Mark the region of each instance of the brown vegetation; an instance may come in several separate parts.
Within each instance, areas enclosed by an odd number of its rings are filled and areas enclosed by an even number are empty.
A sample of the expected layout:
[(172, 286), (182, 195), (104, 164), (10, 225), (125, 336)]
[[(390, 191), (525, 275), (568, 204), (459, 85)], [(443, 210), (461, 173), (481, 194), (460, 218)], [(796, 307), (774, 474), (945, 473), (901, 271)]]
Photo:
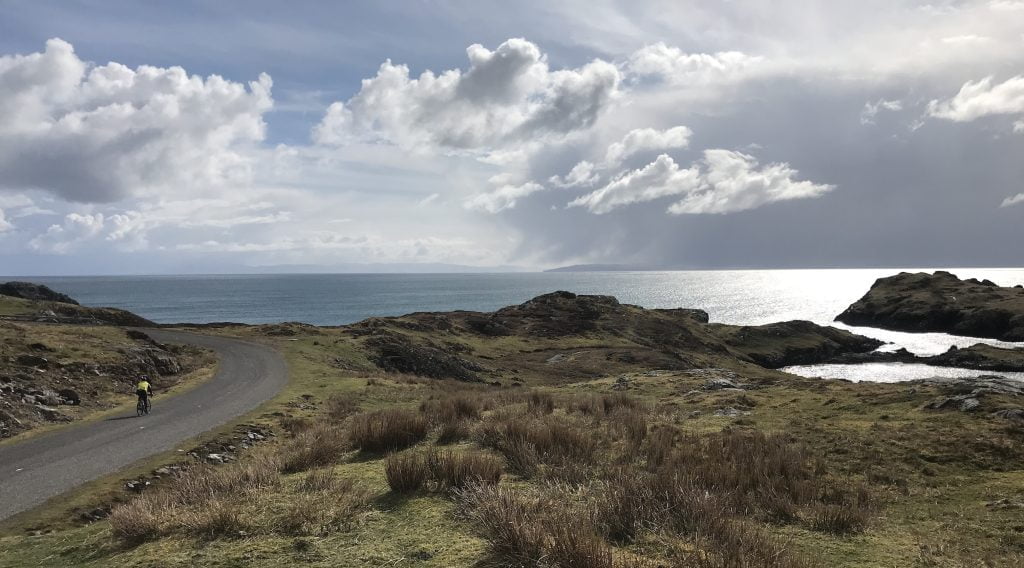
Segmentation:
[(355, 448), (368, 452), (394, 451), (406, 448), (424, 440), (429, 432), (429, 423), (423, 415), (412, 410), (396, 409), (388, 409), (370, 413), (360, 414), (353, 417), (349, 429), (350, 438)]

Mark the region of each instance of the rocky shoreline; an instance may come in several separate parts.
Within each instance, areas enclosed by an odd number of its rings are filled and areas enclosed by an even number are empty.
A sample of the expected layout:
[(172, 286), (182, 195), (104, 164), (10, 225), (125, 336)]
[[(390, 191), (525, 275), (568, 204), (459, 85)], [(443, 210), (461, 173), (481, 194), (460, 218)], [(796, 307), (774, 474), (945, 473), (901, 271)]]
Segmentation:
[(864, 296), (837, 316), (836, 320), (850, 325), (874, 327), (899, 331), (920, 332), (939, 332), (972, 337), (991, 338), (1009, 342), (1024, 342), (1024, 285), (1001, 287), (990, 281), (973, 279), (962, 280), (949, 272), (937, 271), (933, 274), (921, 273), (901, 273), (890, 277), (878, 279)]

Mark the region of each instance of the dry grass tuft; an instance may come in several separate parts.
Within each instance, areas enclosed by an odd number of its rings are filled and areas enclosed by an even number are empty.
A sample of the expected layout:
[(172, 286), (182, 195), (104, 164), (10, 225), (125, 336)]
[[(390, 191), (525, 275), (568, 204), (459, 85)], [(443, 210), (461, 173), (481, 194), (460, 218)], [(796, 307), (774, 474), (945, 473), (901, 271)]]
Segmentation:
[(162, 534), (168, 508), (168, 501), (160, 497), (146, 495), (145, 498), (137, 498), (114, 508), (109, 517), (110, 529), (113, 536), (116, 540), (128, 544), (133, 545), (158, 538)]
[(472, 430), (468, 421), (464, 419), (461, 419), (449, 422), (443, 422), (440, 426), (437, 443), (441, 445), (446, 445), (456, 443), (470, 438), (472, 434)]
[(406, 453), (393, 454), (386, 459), (384, 466), (385, 474), (389, 487), (394, 491), (400, 493), (410, 493), (420, 490), (426, 481), (428, 473), (427, 462), (423, 455), (411, 451)]
[(360, 450), (369, 452), (396, 451), (409, 447), (424, 440), (429, 432), (429, 424), (426, 418), (416, 411), (402, 409), (389, 409), (354, 416), (351, 421), (350, 436), (353, 445)]
[(286, 473), (294, 473), (309, 470), (334, 464), (349, 450), (350, 445), (344, 430), (335, 425), (323, 423), (319, 423), (314, 426), (298, 434), (293, 441), (282, 453), (282, 470)]
[(232, 538), (246, 535), (250, 529), (241, 512), (242, 503), (236, 499), (215, 498), (208, 501), (200, 507), (193, 507), (180, 514), (178, 522), (185, 533), (201, 538), (211, 540), (219, 538)]
[(471, 524), (479, 529), (488, 543), (492, 555), (512, 566), (540, 566), (546, 555), (545, 546), (546, 535), (544, 528), (534, 521), (537, 514), (535, 504), (530, 504), (519, 498), (512, 489), (492, 486), (477, 486), (468, 488), (459, 494), (463, 507), (467, 510), (467, 516)]
[(458, 490), (466, 488), (472, 485), (490, 485), (497, 484), (503, 473), (499, 459), (489, 455), (477, 452), (458, 452), (448, 450), (440, 452), (435, 451), (427, 455), (426, 464), (432, 479), (437, 482), (439, 487), (450, 490)]
[(332, 396), (327, 401), (325, 408), (325, 413), (330, 420), (334, 422), (340, 422), (349, 416), (358, 412), (358, 406), (351, 398), (338, 396)]

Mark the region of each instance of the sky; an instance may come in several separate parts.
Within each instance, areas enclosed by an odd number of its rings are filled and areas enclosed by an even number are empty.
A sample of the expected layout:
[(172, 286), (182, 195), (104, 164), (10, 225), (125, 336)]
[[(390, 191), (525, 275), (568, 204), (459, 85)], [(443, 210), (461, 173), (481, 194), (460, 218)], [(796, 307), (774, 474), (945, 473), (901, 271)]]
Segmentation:
[(215, 273), (262, 271), (340, 271), (544, 268), (587, 263), (672, 268), (1022, 266), (1024, 231), (1024, 0), (919, 2), (893, 0), (687, 1), (361, 2), (4, 0), (0, 29), (0, 275)]

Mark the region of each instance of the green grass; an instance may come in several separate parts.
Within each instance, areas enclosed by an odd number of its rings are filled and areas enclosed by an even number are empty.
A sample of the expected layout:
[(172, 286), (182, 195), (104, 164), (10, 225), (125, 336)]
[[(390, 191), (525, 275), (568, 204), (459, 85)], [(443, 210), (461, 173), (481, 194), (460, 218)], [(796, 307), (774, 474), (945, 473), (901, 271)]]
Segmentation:
[[(743, 365), (734, 365), (742, 380), (758, 387), (741, 393), (699, 390), (706, 377), (684, 372), (649, 373), (612, 366), (605, 375), (582, 379), (553, 376), (549, 382), (536, 379), (537, 373), (519, 373), (528, 384), (554, 394), (613, 393), (612, 386), (624, 374), (631, 382), (630, 394), (652, 405), (657, 423), (671, 425), (688, 434), (705, 435), (725, 430), (782, 433), (808, 446), (821, 460), (827, 474), (866, 482), (881, 503), (864, 533), (840, 537), (808, 529), (802, 524), (759, 524), (820, 565), (842, 568), (887, 566), (916, 567), (1020, 566), (1024, 551), (1024, 526), (1020, 509), (996, 509), (985, 505), (998, 500), (1024, 501), (1024, 437), (1005, 423), (980, 414), (922, 411), (922, 405), (939, 394), (933, 387), (918, 387), (913, 392), (905, 385), (809, 380)], [(106, 521), (85, 527), (36, 518), (33, 529), (50, 523), (60, 530), (40, 536), (25, 536), (25, 522), (0, 540), (0, 566), (277, 566), (302, 563), (313, 566), (472, 566), (485, 558), (486, 545), (475, 529), (456, 513), (452, 501), (437, 493), (415, 493), (406, 498), (387, 492), (382, 456), (353, 454), (331, 468), (340, 475), (357, 480), (374, 495), (371, 504), (351, 529), (320, 536), (297, 537), (277, 535), (207, 541), (176, 535), (124, 549), (110, 538)], [(240, 421), (261, 422), (279, 429), (280, 415), (316, 419), (330, 397), (341, 396), (355, 401), (362, 410), (416, 406), (422, 398), (438, 393), (436, 381), (407, 381), (401, 378), (375, 378), (372, 364), (354, 339), (338, 330), (326, 329), (290, 337), (269, 337), (258, 328), (226, 328), (220, 332), (262, 342), (282, 350), (293, 376), (282, 394)], [(494, 340), (458, 338), (496, 369), (523, 368), (524, 357), (546, 357), (555, 352), (583, 351), (615, 343), (596, 337), (544, 340), (505, 337)], [(649, 535), (618, 549), (617, 555), (663, 553), (666, 543), (659, 535)], [(116, 489), (111, 479), (96, 482), (69, 499), (81, 504)], [(538, 490), (540, 481), (525, 481), (508, 474), (502, 483), (526, 491)], [(737, 407), (752, 414), (739, 418), (714, 416), (715, 409)], [(1019, 405), (1019, 401), (992, 396), (984, 401), (989, 407)], [(160, 456), (144, 466), (149, 467), (171, 456)], [(303, 473), (286, 477), (289, 484)]]

